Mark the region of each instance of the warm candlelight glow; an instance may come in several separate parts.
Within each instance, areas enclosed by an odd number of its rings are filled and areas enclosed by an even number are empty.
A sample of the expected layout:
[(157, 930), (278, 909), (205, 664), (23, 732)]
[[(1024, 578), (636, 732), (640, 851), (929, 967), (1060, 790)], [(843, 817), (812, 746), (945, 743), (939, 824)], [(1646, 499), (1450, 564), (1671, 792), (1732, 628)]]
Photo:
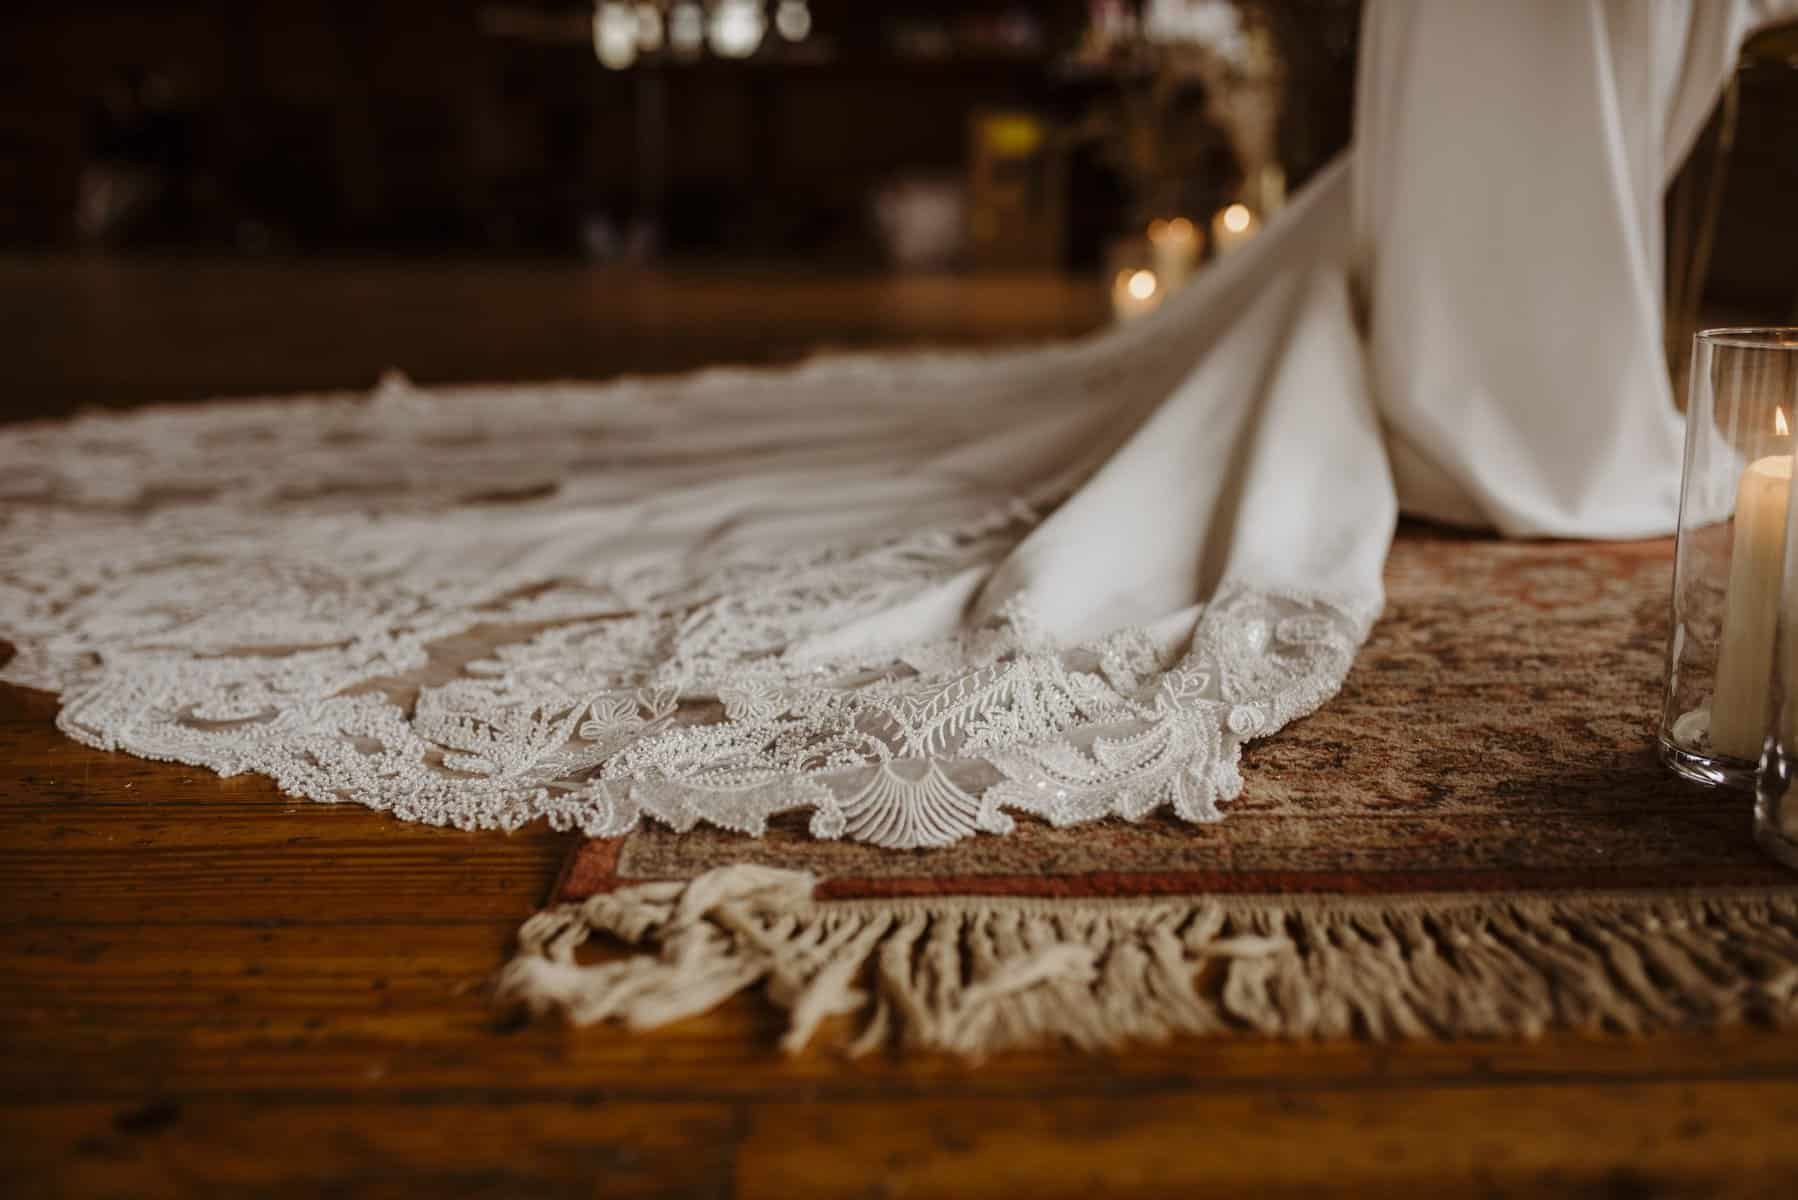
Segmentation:
[(638, 57), (638, 30), (637, 15), (631, 7), (615, 0), (608, 0), (598, 6), (592, 19), (593, 46), (597, 58), (602, 65), (613, 70), (622, 70), (631, 66)]
[(710, 9), (707, 26), (707, 33), (713, 51), (722, 58), (741, 59), (751, 57), (761, 44), (766, 24), (760, 5), (753, 0), (720, 0)]
[(1776, 433), (1782, 437), (1789, 436), (1789, 428), (1782, 408), (1776, 408)]
[(1211, 224), (1212, 239), (1218, 254), (1229, 254), (1251, 240), (1259, 229), (1260, 221), (1248, 205), (1236, 201), (1214, 214)]
[(1127, 266), (1117, 272), (1112, 282), (1111, 299), (1114, 316), (1122, 321), (1145, 315), (1158, 307), (1172, 288), (1153, 269)]
[(1153, 268), (1158, 292), (1171, 294), (1181, 288), (1197, 264), (1204, 238), (1191, 220), (1183, 217), (1153, 219), (1148, 225), (1147, 234), (1153, 253)]

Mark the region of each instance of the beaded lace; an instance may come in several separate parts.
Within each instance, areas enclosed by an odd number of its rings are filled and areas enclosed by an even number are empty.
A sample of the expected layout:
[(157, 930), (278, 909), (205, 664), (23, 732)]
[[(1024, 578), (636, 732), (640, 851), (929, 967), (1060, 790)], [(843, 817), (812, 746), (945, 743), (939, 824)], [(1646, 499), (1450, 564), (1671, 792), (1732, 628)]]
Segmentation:
[(1150, 628), (1124, 628), (1083, 644), (1056, 644), (1016, 598), (983, 623), (888, 646), (840, 636), (883, 613), (951, 604), (993, 571), (1031, 527), (1043, 497), (983, 497), (925, 527), (867, 540), (825, 540), (772, 553), (746, 544), (661, 557), (653, 549), (570, 571), (566, 553), (545, 567), (515, 532), (580, 526), (580, 495), (566, 483), (603, 471), (586, 436), (631, 399), (627, 389), (555, 386), (427, 392), (393, 380), (371, 395), (176, 409), (0, 431), (0, 633), (16, 647), (0, 679), (61, 694), (60, 728), (86, 744), (233, 773), (260, 772), (295, 797), (360, 803), (411, 820), (469, 828), (515, 828), (537, 819), (597, 836), (625, 833), (646, 816), (682, 830), (701, 822), (758, 835), (777, 814), (808, 813), (811, 834), (911, 849), (1009, 830), (1018, 811), (1063, 825), (1171, 808), (1185, 820), (1209, 821), (1240, 788), (1239, 747), (1318, 706), (1338, 688), (1374, 614), (1365, 603), (1223, 583), (1208, 604)]

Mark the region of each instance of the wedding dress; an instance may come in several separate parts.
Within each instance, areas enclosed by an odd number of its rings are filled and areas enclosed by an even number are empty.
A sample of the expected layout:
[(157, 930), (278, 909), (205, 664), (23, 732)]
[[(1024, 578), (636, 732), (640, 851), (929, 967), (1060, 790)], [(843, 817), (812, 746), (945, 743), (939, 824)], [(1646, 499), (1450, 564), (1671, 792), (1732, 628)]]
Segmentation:
[(1004, 353), (831, 357), (798, 368), (577, 384), (417, 389), (396, 375), (369, 393), (160, 410), (0, 430), (0, 633), (17, 647), (4, 679), (61, 693), (60, 728), (93, 746), (275, 779), (287, 793), (459, 826), (513, 828), (538, 818), (604, 836), (651, 818), (682, 830), (704, 822), (754, 835), (787, 813), (817, 834), (907, 849), (1008, 830), (1019, 812), (1063, 825), (1166, 808), (1205, 821), (1239, 790), (1239, 747), (1314, 709), (1337, 690), (1381, 605), (1381, 570), (1399, 509), (1523, 535), (1638, 537), (1673, 527), (1681, 434), (1660, 354), (1659, 189), (1697, 131), (1745, 30), (1771, 13), (1766, 5), (1570, 0), (1503, 4), (1373, 2), (1365, 20), (1357, 141), (1248, 247), (1217, 264), (1151, 317), (1073, 344)]

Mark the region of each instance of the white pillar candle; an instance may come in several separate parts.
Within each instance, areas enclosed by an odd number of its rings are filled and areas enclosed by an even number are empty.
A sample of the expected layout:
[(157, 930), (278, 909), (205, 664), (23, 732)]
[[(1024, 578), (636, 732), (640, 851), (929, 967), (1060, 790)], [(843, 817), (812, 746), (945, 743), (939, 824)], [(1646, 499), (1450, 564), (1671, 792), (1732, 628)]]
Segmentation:
[(1231, 252), (1252, 238), (1258, 230), (1260, 222), (1246, 205), (1235, 202), (1218, 212), (1212, 221), (1212, 238), (1218, 254), (1222, 256)]
[(1112, 291), (1112, 307), (1117, 320), (1125, 320), (1146, 314), (1158, 306), (1163, 294), (1163, 289), (1154, 271), (1145, 268), (1120, 270), (1114, 280)]
[(1178, 217), (1171, 220), (1158, 220), (1151, 222), (1147, 233), (1153, 248), (1155, 272), (1162, 289), (1170, 293), (1182, 286), (1196, 265), (1202, 245), (1202, 235), (1189, 219)]
[(1742, 477), (1736, 502), (1728, 586), (1710, 722), (1712, 748), (1720, 754), (1751, 761), (1759, 761), (1767, 727), (1784, 558), (1787, 502), (1793, 470), (1792, 456), (1770, 456), (1753, 461)]

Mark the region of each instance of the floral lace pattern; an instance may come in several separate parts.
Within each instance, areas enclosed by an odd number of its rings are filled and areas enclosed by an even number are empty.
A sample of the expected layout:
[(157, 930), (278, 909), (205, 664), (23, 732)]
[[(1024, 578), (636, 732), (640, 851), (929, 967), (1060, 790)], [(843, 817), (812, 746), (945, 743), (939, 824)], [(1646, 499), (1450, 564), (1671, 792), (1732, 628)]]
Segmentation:
[(682, 830), (702, 822), (757, 835), (780, 813), (807, 813), (812, 834), (912, 849), (1010, 829), (1016, 812), (1063, 824), (1142, 816), (1165, 805), (1189, 821), (1211, 820), (1239, 789), (1238, 748), (1320, 705), (1339, 686), (1374, 614), (1363, 603), (1226, 582), (1207, 605), (1167, 628), (1123, 629), (1088, 644), (1055, 645), (1019, 600), (971, 630), (951, 619), (929, 637), (883, 646), (839, 635), (903, 607), (948, 606), (1017, 546), (1042, 498), (978, 498), (932, 525), (895, 536), (790, 547), (777, 554), (735, 545), (671, 561), (648, 552), (571, 571), (564, 556), (546, 567), (507, 532), (581, 519), (565, 481), (592, 472), (592, 388), (507, 389), (502, 422), (473, 401), (390, 383), (371, 396), (153, 412), (0, 432), (0, 634), (16, 647), (0, 679), (61, 693), (60, 728), (86, 744), (233, 773), (260, 772), (297, 797), (362, 803), (407, 819), (472, 828), (514, 828), (539, 818), (593, 835), (622, 834), (646, 816)]

